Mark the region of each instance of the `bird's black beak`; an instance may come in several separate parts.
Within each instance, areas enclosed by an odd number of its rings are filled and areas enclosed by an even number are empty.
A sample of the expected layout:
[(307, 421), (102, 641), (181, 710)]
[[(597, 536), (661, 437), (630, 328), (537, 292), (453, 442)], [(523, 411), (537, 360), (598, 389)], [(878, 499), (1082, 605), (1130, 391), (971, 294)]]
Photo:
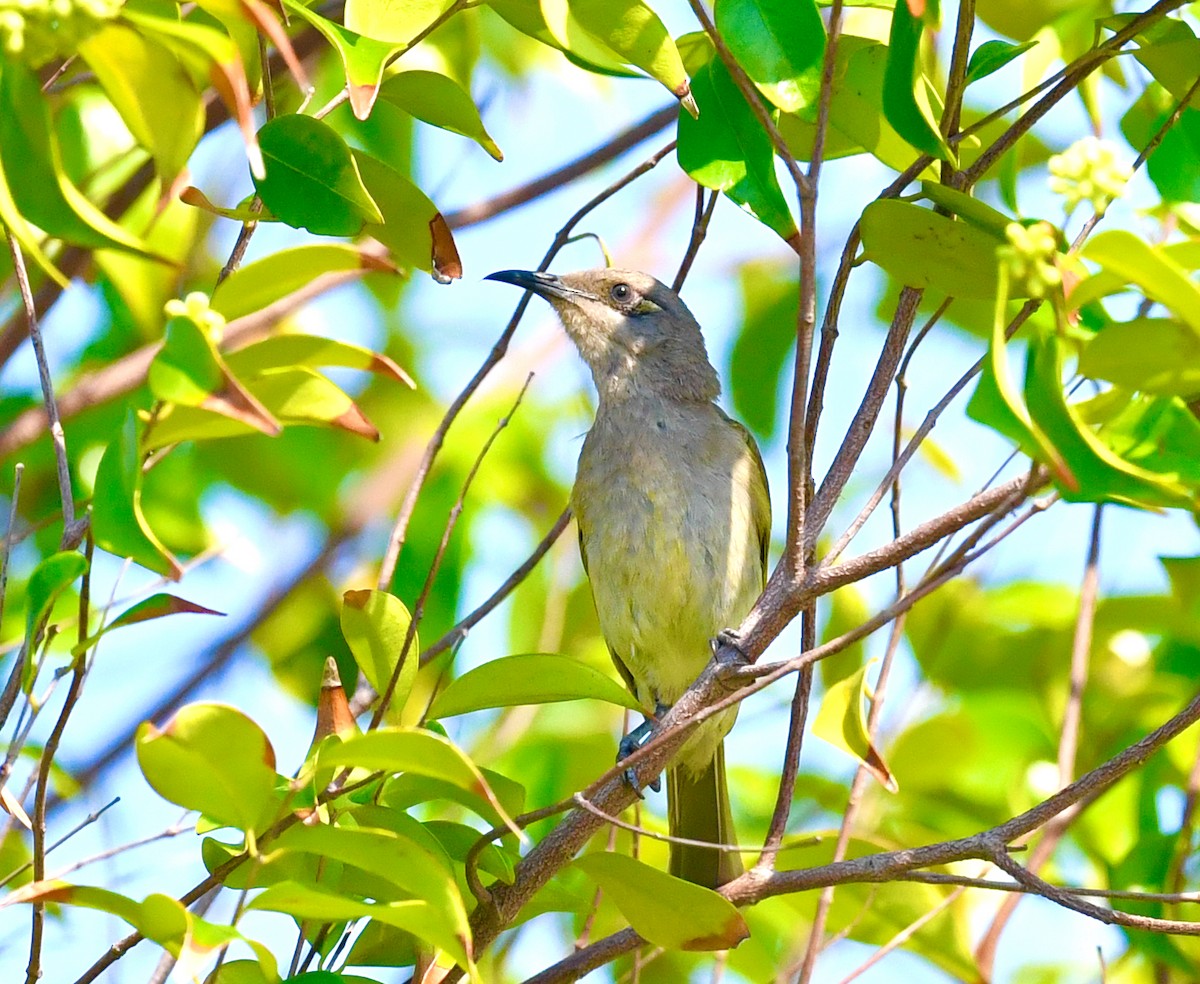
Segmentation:
[(483, 279), (505, 282), (526, 289), (547, 299), (551, 297), (567, 298), (580, 293), (566, 285), (556, 276), (545, 272), (518, 270), (504, 270), (489, 274)]

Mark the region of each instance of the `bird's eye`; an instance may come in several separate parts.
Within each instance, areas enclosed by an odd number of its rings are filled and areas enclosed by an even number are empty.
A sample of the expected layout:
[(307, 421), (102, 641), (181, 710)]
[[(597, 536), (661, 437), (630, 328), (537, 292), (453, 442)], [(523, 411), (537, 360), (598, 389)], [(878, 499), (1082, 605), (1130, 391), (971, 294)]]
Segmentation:
[(619, 303), (625, 303), (629, 301), (633, 295), (633, 290), (627, 283), (616, 283), (610, 290), (610, 295), (613, 300)]

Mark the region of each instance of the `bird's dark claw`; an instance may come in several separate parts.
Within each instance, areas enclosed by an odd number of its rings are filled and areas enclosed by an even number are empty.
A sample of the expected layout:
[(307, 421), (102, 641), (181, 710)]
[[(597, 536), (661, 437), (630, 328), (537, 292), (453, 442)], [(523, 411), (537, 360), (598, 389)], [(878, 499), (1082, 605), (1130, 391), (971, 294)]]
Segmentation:
[[(619, 763), (637, 751), (650, 737), (656, 724), (656, 719), (647, 717), (642, 723), (620, 739), (618, 746), (617, 761)], [(627, 768), (623, 775), (624, 780), (641, 799), (642, 795), (642, 787), (639, 783), (634, 768)], [(653, 791), (658, 793), (661, 789), (661, 780), (657, 776), (646, 785)], [(656, 718), (669, 710), (669, 705), (659, 704), (656, 709)]]
[(742, 645), (740, 637), (735, 630), (727, 628), (720, 631), (709, 643), (715, 658), (723, 646), (733, 649), (737, 655), (737, 662), (744, 666), (750, 662), (748, 654)]

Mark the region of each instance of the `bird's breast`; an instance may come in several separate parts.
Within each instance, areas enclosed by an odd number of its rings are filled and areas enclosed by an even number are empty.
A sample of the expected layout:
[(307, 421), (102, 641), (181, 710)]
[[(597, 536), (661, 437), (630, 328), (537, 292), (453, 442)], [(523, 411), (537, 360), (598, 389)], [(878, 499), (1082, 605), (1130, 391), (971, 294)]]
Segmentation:
[(654, 700), (672, 703), (700, 672), (710, 656), (708, 642), (720, 629), (740, 621), (761, 589), (761, 558), (752, 514), (751, 471), (755, 466), (740, 434), (711, 406), (690, 414), (648, 408), (615, 417), (601, 413), (582, 450), (572, 498), (601, 627), (607, 641), (641, 685), (649, 686)]

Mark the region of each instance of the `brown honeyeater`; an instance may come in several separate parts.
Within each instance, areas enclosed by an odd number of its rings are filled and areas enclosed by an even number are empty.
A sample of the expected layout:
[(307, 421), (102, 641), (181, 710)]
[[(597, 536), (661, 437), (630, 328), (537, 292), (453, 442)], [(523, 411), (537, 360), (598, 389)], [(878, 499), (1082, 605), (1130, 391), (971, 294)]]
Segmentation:
[[(711, 639), (742, 620), (764, 588), (770, 528), (769, 492), (761, 457), (751, 434), (713, 403), (721, 390), (697, 321), (675, 292), (645, 273), (602, 268), (561, 275), (509, 269), (488, 277), (522, 287), (549, 301), (591, 372), (599, 397), (594, 424), (583, 442), (571, 499), (600, 626), (620, 675), (650, 717), (674, 703), (701, 673), (711, 656)], [(725, 775), (723, 739), (734, 723), (736, 707), (703, 721), (667, 767), (669, 832), (678, 838), (728, 844), (735, 842)], [(671, 874), (711, 887), (721, 885), (742, 872), (739, 854), (671, 843)]]

